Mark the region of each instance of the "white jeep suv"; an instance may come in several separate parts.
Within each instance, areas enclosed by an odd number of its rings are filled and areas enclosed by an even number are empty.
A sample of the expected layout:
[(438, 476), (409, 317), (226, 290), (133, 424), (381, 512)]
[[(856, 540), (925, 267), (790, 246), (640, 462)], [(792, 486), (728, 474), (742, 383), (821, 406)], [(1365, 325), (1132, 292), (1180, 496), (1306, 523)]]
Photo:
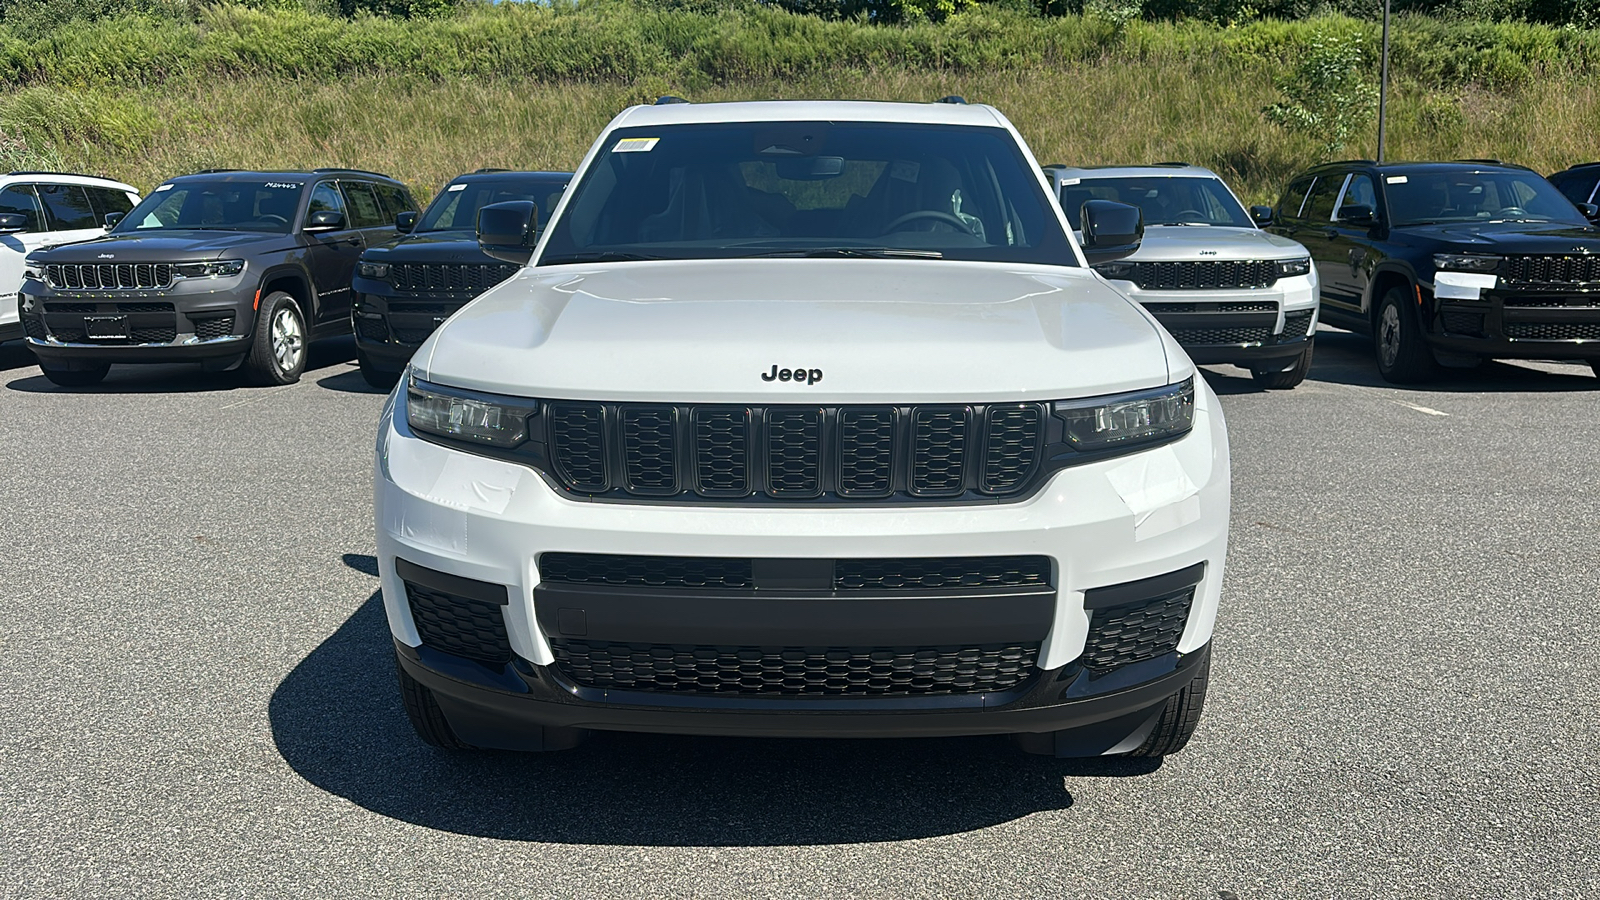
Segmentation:
[(452, 316), (417, 352), (381, 417), (374, 478), (381, 585), (407, 711), (421, 739), (438, 746), (537, 750), (569, 747), (591, 729), (780, 736), (1015, 734), (1024, 750), (1067, 756), (1172, 754), (1189, 740), (1201, 711), (1226, 550), (1230, 501), (1228, 444), (1219, 402), (1180, 347), (1138, 306), (1107, 285), (1088, 263), (1131, 253), (1139, 239), (1137, 210), (1115, 203), (1090, 204), (1080, 248), (1016, 130), (997, 110), (951, 101), (933, 104), (834, 102), (671, 103), (625, 110), (599, 136), (542, 233), (530, 201), (489, 205), (478, 216), (480, 246), (526, 267)]
[(18, 291), (23, 280), (25, 259), (30, 253), (43, 248), (88, 240), (105, 235), (108, 215), (114, 221), (132, 209), (141, 199), (133, 186), (102, 178), (67, 173), (14, 171), (0, 177), (0, 342), (24, 337), (23, 325), (19, 318)]

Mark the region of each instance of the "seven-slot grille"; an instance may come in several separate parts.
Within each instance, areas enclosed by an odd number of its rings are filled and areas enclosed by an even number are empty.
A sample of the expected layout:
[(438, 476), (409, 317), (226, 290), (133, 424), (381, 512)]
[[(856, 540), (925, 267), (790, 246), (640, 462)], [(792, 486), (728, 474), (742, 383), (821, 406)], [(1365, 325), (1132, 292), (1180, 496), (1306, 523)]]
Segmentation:
[(623, 493), (643, 497), (745, 497), (760, 495), (781, 501), (829, 497), (849, 500), (886, 498), (898, 494), (918, 498), (948, 498), (970, 493), (1001, 497), (1025, 488), (1037, 467), (1044, 435), (1044, 408), (1039, 404), (972, 406), (721, 407), (555, 402), (547, 405), (550, 451), (556, 478), (571, 491), (587, 494)]
[(1277, 281), (1277, 263), (1269, 260), (1211, 260), (1205, 261), (1162, 262), (1139, 262), (1133, 264), (1133, 270), (1129, 278), (1142, 289), (1155, 290), (1246, 289), (1268, 287)]
[(1507, 257), (1501, 265), (1500, 278), (1502, 284), (1525, 286), (1550, 285), (1583, 285), (1600, 288), (1600, 255), (1586, 255), (1573, 256), (1555, 255), (1532, 255)]
[(52, 288), (71, 290), (128, 290), (169, 288), (173, 284), (174, 266), (170, 264), (49, 264), (44, 269), (45, 280)]
[(394, 263), (390, 268), (390, 280), (396, 290), (408, 292), (442, 291), (447, 292), (469, 292), (476, 295), (498, 284), (515, 273), (518, 267), (506, 264), (479, 264)]

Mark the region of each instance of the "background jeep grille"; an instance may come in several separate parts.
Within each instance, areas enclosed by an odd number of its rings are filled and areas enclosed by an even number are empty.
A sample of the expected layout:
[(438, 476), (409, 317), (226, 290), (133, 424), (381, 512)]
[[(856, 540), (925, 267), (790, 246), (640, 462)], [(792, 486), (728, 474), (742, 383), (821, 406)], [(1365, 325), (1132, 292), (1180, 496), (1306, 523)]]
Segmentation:
[(1513, 284), (1521, 286), (1542, 285), (1571, 285), (1586, 284), (1600, 288), (1600, 261), (1600, 255), (1585, 254), (1569, 256), (1541, 255), (1513, 256), (1505, 259), (1501, 267), (1501, 280), (1503, 284)]
[(173, 282), (173, 266), (169, 264), (53, 264), (45, 266), (44, 279), (52, 288), (74, 290), (112, 290), (161, 289), (170, 287)]
[(1135, 262), (1130, 280), (1144, 290), (1184, 290), (1261, 288), (1274, 284), (1277, 279), (1276, 261), (1250, 260), (1239, 261), (1216, 260), (1212, 261), (1166, 262)]
[(390, 269), (390, 280), (396, 290), (407, 292), (440, 292), (469, 293), (475, 296), (507, 279), (517, 271), (517, 267), (506, 264), (477, 264), (394, 263)]

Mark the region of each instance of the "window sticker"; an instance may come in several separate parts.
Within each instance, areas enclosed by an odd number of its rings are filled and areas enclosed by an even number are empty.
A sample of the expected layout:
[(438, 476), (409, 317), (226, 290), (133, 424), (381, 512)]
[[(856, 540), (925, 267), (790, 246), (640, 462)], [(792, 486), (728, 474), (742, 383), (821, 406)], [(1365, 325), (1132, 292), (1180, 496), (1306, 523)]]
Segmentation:
[(1065, 186), (1078, 185), (1082, 179), (1077, 177), (1062, 179), (1061, 185)]
[(458, 192), (464, 190), (467, 185), (464, 183), (450, 185), (447, 189), (447, 192)]
[(650, 137), (648, 138), (627, 138), (619, 140), (612, 150), (617, 153), (634, 152), (648, 152), (654, 149), (660, 138)]
[(173, 184), (168, 183), (159, 186), (155, 188), (153, 192), (162, 192), (170, 190), (173, 188)]
[(1408, 177), (1404, 175), (1398, 175), (1394, 176), (1387, 176), (1384, 181), (1389, 184), (1406, 184), (1408, 181)]

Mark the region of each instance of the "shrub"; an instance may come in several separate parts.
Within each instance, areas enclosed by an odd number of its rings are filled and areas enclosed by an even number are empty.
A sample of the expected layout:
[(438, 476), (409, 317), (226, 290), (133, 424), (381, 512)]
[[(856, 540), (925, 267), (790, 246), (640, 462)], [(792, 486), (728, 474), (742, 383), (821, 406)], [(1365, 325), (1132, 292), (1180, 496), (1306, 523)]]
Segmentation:
[(1339, 153), (1357, 130), (1366, 128), (1378, 103), (1378, 91), (1361, 34), (1324, 32), (1313, 38), (1305, 55), (1294, 69), (1277, 81), (1277, 87), (1287, 100), (1264, 107), (1263, 112), (1267, 121), (1293, 132), (1307, 135), (1320, 142), (1322, 154), (1329, 156)]

